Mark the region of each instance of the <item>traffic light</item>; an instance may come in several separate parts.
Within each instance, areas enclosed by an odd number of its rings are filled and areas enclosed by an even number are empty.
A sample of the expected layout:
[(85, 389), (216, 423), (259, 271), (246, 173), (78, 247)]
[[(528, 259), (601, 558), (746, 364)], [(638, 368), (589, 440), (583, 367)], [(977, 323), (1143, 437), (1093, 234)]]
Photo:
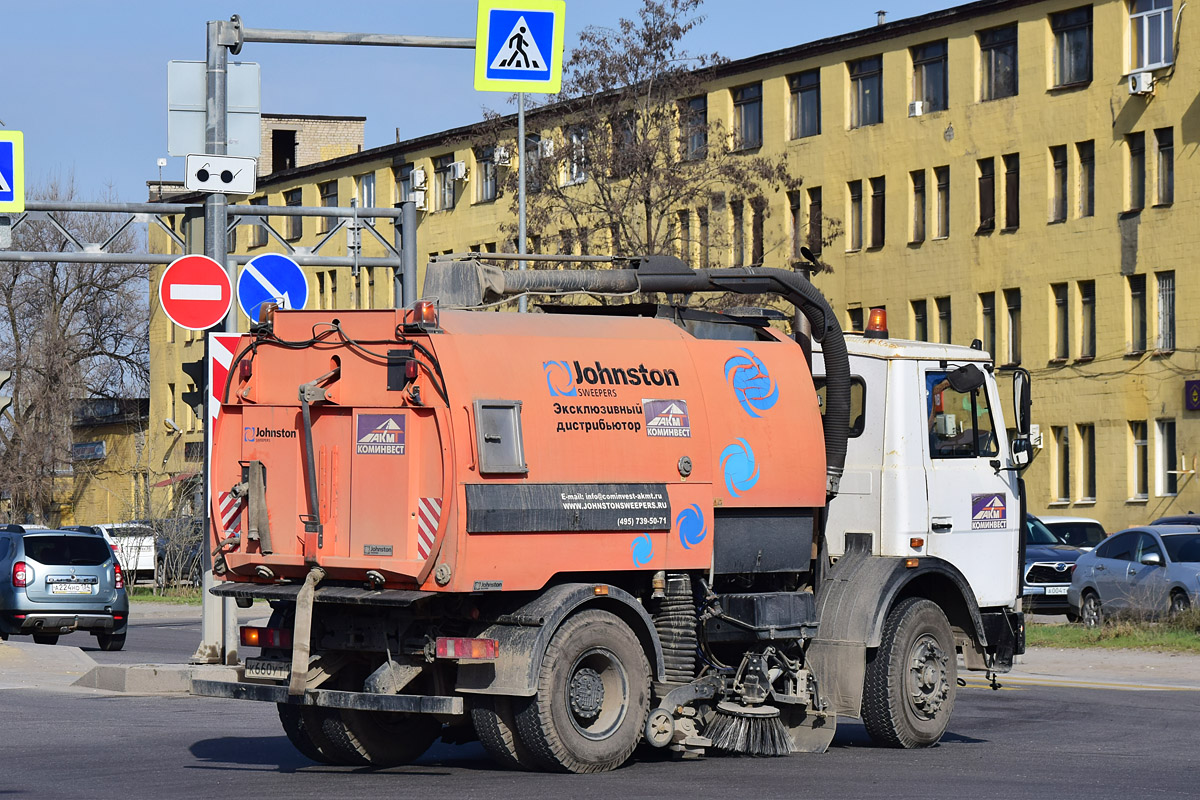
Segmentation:
[[(0, 395), (0, 415), (11, 405), (12, 398), (10, 393), (6, 392)], [(13, 373), (9, 371), (0, 370), (0, 391), (4, 391), (6, 386), (12, 378)]]
[(205, 364), (203, 358), (199, 360), (181, 363), (181, 370), (189, 379), (192, 385), (196, 387), (193, 391), (183, 391), (181, 397), (182, 401), (191, 408), (198, 419), (203, 419), (206, 392), (205, 381)]

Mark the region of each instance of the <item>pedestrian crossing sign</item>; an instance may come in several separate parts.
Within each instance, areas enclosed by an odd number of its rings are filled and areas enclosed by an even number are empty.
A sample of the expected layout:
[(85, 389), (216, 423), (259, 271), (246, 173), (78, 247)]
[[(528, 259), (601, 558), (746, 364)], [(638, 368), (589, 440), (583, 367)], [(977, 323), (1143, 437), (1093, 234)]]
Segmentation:
[(24, 174), (23, 135), (21, 131), (8, 131), (0, 130), (0, 212), (22, 213), (25, 209)]
[(475, 89), (481, 91), (556, 93), (561, 90), (565, 8), (565, 0), (479, 0), (476, 52)]

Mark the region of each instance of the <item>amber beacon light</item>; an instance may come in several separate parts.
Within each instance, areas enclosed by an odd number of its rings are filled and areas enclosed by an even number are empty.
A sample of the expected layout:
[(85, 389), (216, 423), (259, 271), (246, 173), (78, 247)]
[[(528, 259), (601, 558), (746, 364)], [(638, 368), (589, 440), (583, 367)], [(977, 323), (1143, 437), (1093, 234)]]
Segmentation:
[(882, 308), (871, 308), (868, 323), (863, 334), (865, 338), (873, 338), (886, 339), (889, 335), (887, 325), (886, 309)]

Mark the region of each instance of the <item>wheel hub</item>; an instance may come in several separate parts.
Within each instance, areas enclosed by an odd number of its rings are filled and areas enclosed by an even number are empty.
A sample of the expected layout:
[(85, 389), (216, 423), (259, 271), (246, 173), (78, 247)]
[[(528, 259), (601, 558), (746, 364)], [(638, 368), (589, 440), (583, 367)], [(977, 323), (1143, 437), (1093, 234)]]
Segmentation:
[(949, 694), (949, 683), (947, 675), (948, 657), (933, 636), (926, 635), (917, 640), (913, 645), (910, 662), (910, 693), (915, 709), (928, 718), (934, 717), (942, 707)]
[(588, 667), (582, 667), (572, 676), (569, 688), (569, 699), (573, 711), (578, 717), (588, 720), (594, 719), (599, 713), (604, 701), (604, 684), (599, 674), (594, 670)]

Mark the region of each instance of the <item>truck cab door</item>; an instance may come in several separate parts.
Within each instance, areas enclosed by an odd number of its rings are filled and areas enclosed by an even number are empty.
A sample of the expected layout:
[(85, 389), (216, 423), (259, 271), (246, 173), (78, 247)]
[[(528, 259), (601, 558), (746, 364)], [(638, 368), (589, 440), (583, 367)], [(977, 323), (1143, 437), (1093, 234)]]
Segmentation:
[[(924, 417), (920, 421), (928, 483), (929, 528), (926, 537), (926, 553), (954, 564), (973, 586), (979, 606), (1008, 606), (1020, 592), (1016, 554), (1020, 535), (1020, 508), (1014, 471), (997, 471), (997, 466), (1011, 467), (995, 383), (984, 379), (974, 388), (963, 388), (962, 372), (950, 379), (961, 364), (928, 361), (921, 366)], [(984, 378), (978, 364), (965, 370), (979, 379)]]

